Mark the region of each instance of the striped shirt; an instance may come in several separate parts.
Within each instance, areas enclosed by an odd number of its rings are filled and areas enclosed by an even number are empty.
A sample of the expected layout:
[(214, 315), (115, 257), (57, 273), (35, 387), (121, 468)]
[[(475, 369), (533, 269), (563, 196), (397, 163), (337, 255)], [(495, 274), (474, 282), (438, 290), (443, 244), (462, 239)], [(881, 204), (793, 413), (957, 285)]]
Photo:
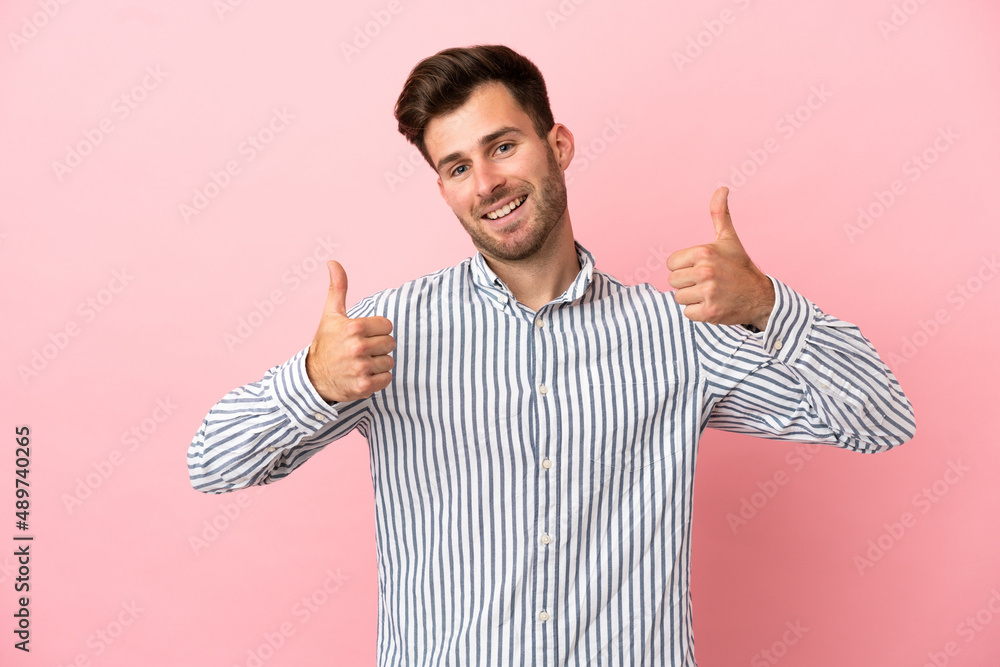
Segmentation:
[(519, 302), (478, 253), (456, 265), (366, 297), (347, 311), (350, 317), (381, 315), (391, 320), (396, 344), (391, 384), (366, 399), (329, 404), (316, 393), (305, 372), (306, 348), (253, 383), (231, 391), (211, 409), (188, 449), (191, 484), (199, 491), (215, 493), (279, 481), (327, 445), (357, 428), (368, 440), (375, 505), (378, 570), (377, 665), (695, 666), (690, 570), (693, 482), (699, 439), (706, 427), (782, 440), (825, 443), (864, 453), (884, 452), (914, 436), (913, 411), (898, 382), (857, 327), (831, 316), (771, 276), (777, 298), (765, 331), (692, 322), (672, 297), (648, 283), (630, 287), (595, 268), (592, 254), (575, 241), (581, 271), (562, 295), (534, 311)]

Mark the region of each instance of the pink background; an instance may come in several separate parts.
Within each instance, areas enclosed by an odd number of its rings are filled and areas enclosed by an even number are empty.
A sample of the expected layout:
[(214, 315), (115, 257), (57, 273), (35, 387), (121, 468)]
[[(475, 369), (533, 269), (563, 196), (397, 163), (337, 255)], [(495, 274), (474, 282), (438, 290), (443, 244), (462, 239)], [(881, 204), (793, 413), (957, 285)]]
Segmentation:
[[(377, 598), (373, 500), (365, 440), (355, 431), (278, 484), (219, 497), (193, 492), (186, 471), (186, 448), (209, 408), (231, 388), (256, 380), (310, 342), (326, 299), (328, 247), (350, 275), (349, 306), (370, 293), (457, 263), (476, 250), (437, 192), (434, 176), (396, 130), (391, 110), (405, 77), (418, 60), (448, 46), (504, 42), (533, 59), (546, 76), (554, 113), (577, 137), (569, 189), (574, 229), (603, 272), (669, 290), (659, 255), (712, 240), (709, 200), (718, 184), (728, 183), (734, 225), (755, 262), (839, 318), (858, 324), (888, 362), (915, 406), (919, 435), (896, 451), (874, 457), (711, 432), (702, 440), (695, 497), (693, 570), (696, 652), (700, 665), (995, 666), (1000, 655), (1000, 474), (995, 423), (1000, 231), (995, 199), (1000, 108), (1000, 7), (992, 0), (937, 2), (751, 0), (679, 3), (553, 0), (537, 3), (366, 2), (73, 2), (9, 0), (0, 5), (0, 274), (4, 328), (0, 472), (0, 632), (2, 665), (235, 666), (263, 657), (267, 667), (374, 664)], [(31, 426), (31, 654), (13, 650), (14, 427)], [(180, 213), (231, 160), (238, 169), (192, 217)], [(251, 134), (269, 143), (251, 151), (245, 143)], [(234, 345), (241, 319), (254, 323)], [(873, 212), (862, 228), (858, 208)]]

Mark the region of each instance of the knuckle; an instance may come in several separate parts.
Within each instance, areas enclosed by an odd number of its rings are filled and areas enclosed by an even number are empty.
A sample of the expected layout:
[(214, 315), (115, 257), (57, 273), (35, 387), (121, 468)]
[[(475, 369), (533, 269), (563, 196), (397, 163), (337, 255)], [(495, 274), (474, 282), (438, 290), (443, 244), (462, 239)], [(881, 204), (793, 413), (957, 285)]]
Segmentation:
[(364, 389), (366, 396), (370, 396), (374, 392), (383, 388), (387, 385), (382, 378), (374, 376), (367, 376), (363, 382)]

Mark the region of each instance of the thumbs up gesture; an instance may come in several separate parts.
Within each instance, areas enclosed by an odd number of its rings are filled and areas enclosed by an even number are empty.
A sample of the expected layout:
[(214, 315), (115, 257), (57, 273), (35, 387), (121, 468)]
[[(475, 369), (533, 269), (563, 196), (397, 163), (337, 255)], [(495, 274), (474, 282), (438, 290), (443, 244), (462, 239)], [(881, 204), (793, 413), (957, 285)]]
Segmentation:
[(715, 230), (715, 240), (710, 243), (674, 252), (667, 259), (666, 266), (671, 272), (667, 282), (676, 290), (674, 297), (677, 303), (684, 306), (684, 315), (692, 320), (718, 324), (752, 324), (763, 331), (766, 327), (774, 302), (774, 289), (770, 279), (753, 264), (737, 236), (728, 207), (728, 188), (721, 187), (714, 192), (710, 208)]
[(370, 397), (373, 393), (386, 387), (390, 382), (394, 359), (388, 355), (395, 347), (395, 340), (390, 334), (393, 325), (389, 319), (379, 316), (349, 318), (346, 310), (347, 274), (339, 262), (331, 260), (327, 264), (330, 275), (330, 287), (322, 318), (306, 357), (306, 369), (309, 379), (321, 397), (330, 402), (350, 401)]

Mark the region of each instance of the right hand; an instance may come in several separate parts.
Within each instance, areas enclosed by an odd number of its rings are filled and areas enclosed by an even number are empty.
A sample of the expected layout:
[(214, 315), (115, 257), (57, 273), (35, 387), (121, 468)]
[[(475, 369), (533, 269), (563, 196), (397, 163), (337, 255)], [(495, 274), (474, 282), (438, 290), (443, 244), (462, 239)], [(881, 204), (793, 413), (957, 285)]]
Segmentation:
[(347, 317), (346, 298), (348, 283), (346, 272), (336, 260), (330, 260), (327, 264), (330, 275), (329, 294), (321, 321), (306, 357), (306, 369), (309, 379), (321, 397), (330, 402), (341, 402), (367, 398), (390, 383), (394, 360), (388, 353), (395, 349), (395, 340), (390, 334), (393, 324), (388, 318), (377, 316), (351, 318)]

